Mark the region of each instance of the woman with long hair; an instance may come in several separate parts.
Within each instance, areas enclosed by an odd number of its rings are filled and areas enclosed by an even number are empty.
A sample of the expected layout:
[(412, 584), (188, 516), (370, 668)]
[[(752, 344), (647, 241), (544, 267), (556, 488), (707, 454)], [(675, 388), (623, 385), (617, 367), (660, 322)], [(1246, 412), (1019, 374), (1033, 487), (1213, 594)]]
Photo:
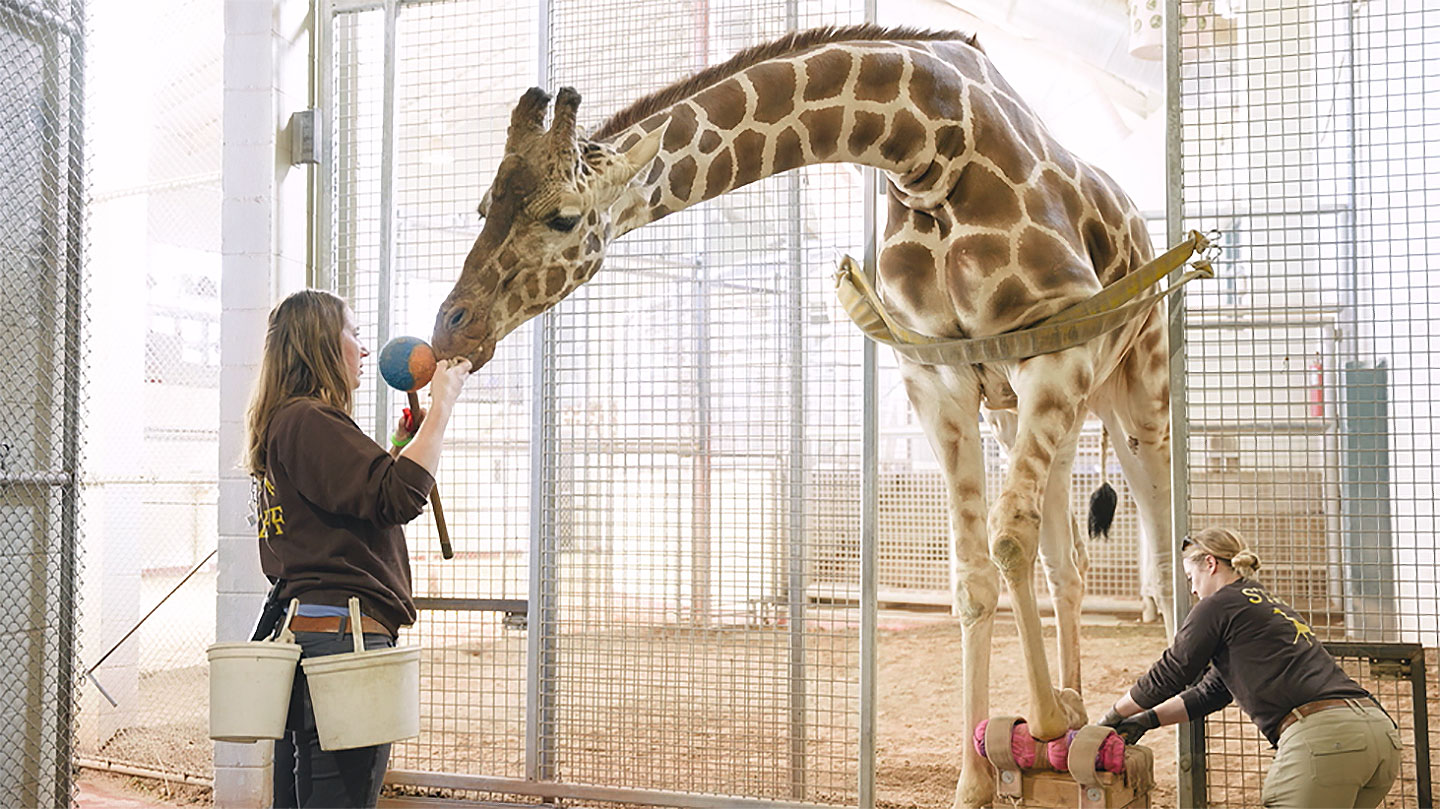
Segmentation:
[(1159, 661), (1099, 720), (1133, 743), (1152, 728), (1198, 719), (1236, 701), (1277, 750), (1260, 795), (1265, 807), (1375, 807), (1383, 800), (1398, 773), (1401, 745), (1397, 726), (1369, 692), (1344, 673), (1294, 608), (1269, 592), (1255, 577), (1261, 562), (1236, 532), (1213, 526), (1184, 539), (1181, 560), (1193, 595), (1199, 598)]
[[(446, 428), (470, 367), (467, 359), (440, 361), (430, 386), (430, 408), (397, 425), (389, 452), (375, 443), (349, 415), (368, 354), (349, 306), (333, 293), (307, 289), (288, 296), (270, 313), (260, 370), (247, 416), (246, 466), (255, 484), (261, 569), (277, 585), (273, 597), (286, 604), (294, 597), (301, 605), (290, 625), (305, 658), (353, 651), (346, 604), (352, 595), (360, 599), (364, 647), (393, 648), (397, 631), (417, 618), (411, 591), (411, 570), (402, 526), (419, 515), (433, 486)], [(286, 733), (275, 745), (274, 807), (375, 807), (389, 756), (390, 744), (339, 751), (321, 751), (303, 669), (297, 669)]]

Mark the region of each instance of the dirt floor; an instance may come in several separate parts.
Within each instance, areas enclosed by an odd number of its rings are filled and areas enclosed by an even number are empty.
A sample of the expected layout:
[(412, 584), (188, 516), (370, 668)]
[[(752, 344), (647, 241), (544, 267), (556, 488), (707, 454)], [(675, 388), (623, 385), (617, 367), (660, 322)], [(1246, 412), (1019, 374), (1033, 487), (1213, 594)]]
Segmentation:
[[(781, 627), (695, 631), (617, 626), (613, 632), (566, 635), (560, 664), (593, 679), (563, 684), (582, 697), (558, 741), (566, 781), (664, 789), (691, 782), (699, 792), (787, 797), (791, 773), (783, 766), (791, 752), (784, 717), (789, 716), (789, 692), (782, 686), (788, 667), (788, 633)], [(879, 623), (877, 762), (877, 800), (881, 809), (950, 809), (960, 761), (960, 630), (948, 614), (883, 611)], [(420, 739), (397, 746), (392, 765), (401, 769), (523, 777), (525, 632), (466, 625), (438, 627), (431, 622), (412, 640), (426, 644), (427, 726)], [(816, 765), (808, 775), (812, 802), (843, 804), (854, 792), (854, 695), (857, 691), (854, 615), (844, 610), (830, 617), (819, 610), (805, 655), (818, 690), (810, 695), (808, 758)], [(208, 690), (205, 665), (191, 665), (142, 676), (140, 726), (114, 733), (96, 757), (208, 778), (212, 748), (206, 733)], [(1165, 648), (1162, 628), (1124, 617), (1087, 616), (1082, 649), (1085, 704), (1093, 721), (1129, 687)], [(1218, 719), (1232, 724), (1225, 741), (1212, 747), (1211, 799), (1216, 806), (1257, 806), (1260, 774), (1269, 766), (1270, 752), (1246, 718), (1231, 707)], [(1014, 618), (1003, 613), (996, 622), (990, 690), (991, 713), (1024, 715), (1028, 709)], [(143, 779), (113, 778), (102, 783), (103, 793), (89, 802), (82, 778), (81, 809), (115, 805), (115, 795), (131, 794), (142, 803), (171, 806), (209, 805), (208, 789)], [(1143, 741), (1155, 754), (1154, 808), (1176, 807), (1175, 729), (1152, 731)], [(1360, 680), (1396, 710), (1407, 738), (1414, 732), (1407, 683)], [(1386, 807), (1416, 806), (1413, 748)], [(1440, 692), (1432, 659), (1428, 712), (1432, 748), (1440, 748)], [(1053, 630), (1047, 627), (1047, 650), (1054, 668)]]

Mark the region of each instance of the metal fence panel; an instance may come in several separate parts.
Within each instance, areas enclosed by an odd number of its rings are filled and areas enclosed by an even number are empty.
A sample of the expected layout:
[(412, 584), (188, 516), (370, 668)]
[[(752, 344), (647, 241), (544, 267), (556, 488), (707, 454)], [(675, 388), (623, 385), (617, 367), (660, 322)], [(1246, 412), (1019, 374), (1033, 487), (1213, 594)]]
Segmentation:
[[(1433, 85), (1440, 16), (1418, 0), (1362, 4), (1284, 0), (1242, 6), (1186, 0), (1179, 7), (1181, 181), (1184, 227), (1223, 229), (1225, 252), (1218, 280), (1189, 288), (1185, 326), (1188, 431), (1188, 511), (1191, 527), (1224, 523), (1248, 537), (1262, 559), (1261, 577), (1304, 615), (1324, 640), (1440, 644), (1437, 628), (1435, 525), (1433, 298), (1427, 245), (1440, 229), (1440, 174), (1435, 171), (1437, 105)], [(1227, 752), (1257, 737), (1250, 723), (1225, 715), (1206, 724), (1210, 805), (1254, 805), (1257, 774), (1268, 762)], [(1416, 806), (1417, 794), (1413, 752), (1392, 800)]]
[(80, 279), (82, 265), (84, 174), (82, 127), (83, 7), (79, 2), (0, 2), (0, 155), (0, 283), (7, 292), (0, 302), (0, 364), (8, 382), (0, 390), (0, 408), (8, 417), (0, 443), (0, 642), (8, 650), (0, 667), (0, 743), (7, 752), (0, 762), (0, 803), (7, 805), (69, 807), (72, 789), (69, 759), (73, 740), (77, 598), (78, 484), (80, 452), (77, 428), (82, 365)]
[[(424, 647), (423, 735), (395, 747), (391, 773), (403, 782), (461, 789), (461, 794), (617, 794), (670, 804), (732, 796), (823, 804), (854, 803), (858, 754), (858, 616), (853, 609), (816, 606), (855, 591), (859, 521), (832, 519), (859, 500), (860, 338), (834, 301), (827, 276), (839, 251), (859, 254), (862, 231), (858, 176), (830, 166), (772, 179), (631, 234), (611, 248), (605, 271), (553, 311), (509, 336), (467, 387), (454, 418), (438, 480), (457, 554), (443, 561), (427, 519), (409, 527), (422, 617), (412, 633)], [(807, 3), (396, 3), (388, 32), (385, 7), (340, 8), (333, 18), (333, 52), (322, 56), (332, 107), (335, 278), (374, 344), (390, 334), (426, 334), (479, 228), (474, 208), (498, 163), (512, 104), (543, 75), (581, 90), (581, 125), (592, 125), (644, 93), (792, 28), (860, 20), (859, 9)], [(388, 430), (389, 394), (370, 386), (360, 393), (359, 422)], [(514, 602), (540, 593), (525, 613)], [(388, 86), (395, 118), (384, 120)]]
[[(85, 424), (90, 449), (86, 480), (85, 595), (100, 614), (85, 625), (83, 665), (97, 668), (80, 690), (81, 710), (75, 755), (83, 765), (155, 774), (172, 782), (208, 784), (213, 777), (213, 745), (208, 737), (208, 674), (204, 649), (214, 641), (217, 522), (218, 411), (220, 324), (221, 143), (223, 6), (206, 0), (167, 0), (138, 6), (103, 4), (90, 8), (88, 57), (93, 65), (86, 109), (93, 191), (87, 213), (92, 249), (106, 260), (91, 264), (86, 281), (99, 361), (89, 371)], [(163, 51), (138, 52), (135, 45), (162, 28), (170, 33)]]

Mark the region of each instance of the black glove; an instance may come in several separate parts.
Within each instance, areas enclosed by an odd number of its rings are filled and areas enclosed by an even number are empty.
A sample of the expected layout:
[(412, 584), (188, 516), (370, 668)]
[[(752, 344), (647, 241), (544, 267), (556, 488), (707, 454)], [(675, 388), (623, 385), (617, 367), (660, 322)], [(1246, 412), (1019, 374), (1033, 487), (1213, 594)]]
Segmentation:
[(1151, 709), (1123, 719), (1111, 726), (1120, 735), (1127, 745), (1136, 744), (1145, 733), (1160, 726), (1160, 722), (1155, 711)]
[(1109, 710), (1097, 723), (1099, 725), (1114, 728), (1121, 722), (1124, 721), (1124, 717), (1112, 706)]

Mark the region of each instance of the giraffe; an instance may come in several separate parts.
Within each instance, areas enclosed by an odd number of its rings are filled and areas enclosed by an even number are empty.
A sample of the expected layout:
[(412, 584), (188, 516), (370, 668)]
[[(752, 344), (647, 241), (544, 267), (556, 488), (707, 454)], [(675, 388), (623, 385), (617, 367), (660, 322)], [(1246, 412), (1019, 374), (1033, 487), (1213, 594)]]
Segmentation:
[[(1141, 214), (1110, 178), (1062, 149), (968, 34), (862, 25), (808, 30), (757, 46), (635, 102), (586, 135), (575, 132), (579, 93), (559, 88), (548, 130), (549, 94), (535, 87), (524, 94), (512, 113), (504, 156), (479, 207), (484, 223), (452, 290), (437, 311), (432, 343), (438, 357), (466, 356), (478, 367), (490, 360), (497, 342), (527, 319), (551, 307), (599, 271), (607, 244), (631, 230), (770, 175), (809, 164), (845, 162), (874, 167), (887, 177), (888, 215), (875, 285), (894, 316), (909, 329), (943, 338), (991, 335), (1033, 324), (1146, 263), (1153, 253)], [(992, 632), (1001, 579), (1009, 587), (1023, 645), (1032, 734), (1049, 740), (1087, 721), (1080, 694), (1079, 615), (1085, 561), (1082, 536), (1068, 505), (1071, 466), (1086, 409), (1103, 419), (1134, 493), (1148, 549), (1142, 556), (1142, 590), (1170, 618), (1168, 345), (1160, 307), (1086, 345), (1056, 353), (978, 366), (925, 366), (901, 359), (906, 392), (941, 463), (948, 490), (954, 611), (962, 627), (962, 713), (967, 735), (987, 716)], [(1052, 684), (1032, 580), (1036, 557), (1042, 560), (1057, 614), (1060, 688)], [(954, 805), (983, 806), (993, 798), (993, 771), (966, 741)], [(1002, 494), (987, 504), (980, 427), (982, 409), (1010, 451)]]

